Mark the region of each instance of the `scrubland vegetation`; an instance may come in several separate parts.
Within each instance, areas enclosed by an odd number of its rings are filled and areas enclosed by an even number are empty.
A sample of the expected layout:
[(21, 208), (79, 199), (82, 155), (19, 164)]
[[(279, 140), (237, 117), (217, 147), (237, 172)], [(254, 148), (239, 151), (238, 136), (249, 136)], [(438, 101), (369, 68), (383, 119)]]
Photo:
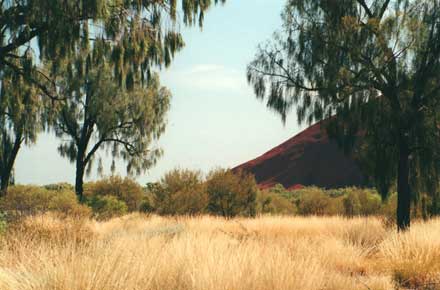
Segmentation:
[(11, 226), (0, 240), (0, 289), (40, 290), (128, 289), (305, 289), (437, 289), (440, 275), (440, 219), (425, 222), (416, 222), (410, 231), (398, 234), (395, 229), (386, 227), (380, 218), (298, 217), (265, 216), (256, 218), (186, 217), (164, 217), (133, 214), (103, 222), (87, 219), (61, 218), (52, 213), (25, 218), (21, 223)]
[[(164, 216), (183, 216), (211, 215), (229, 218), (238, 216), (245, 217), (254, 217), (258, 215), (338, 216), (350, 217), (363, 216), (378, 216), (391, 224), (395, 221), (395, 209), (397, 205), (397, 194), (393, 193), (384, 201), (375, 189), (353, 187), (328, 190), (316, 187), (307, 187), (289, 191), (279, 184), (269, 189), (259, 189), (252, 175), (242, 172), (234, 172), (219, 168), (204, 176), (201, 172), (182, 169), (175, 169), (165, 174), (160, 181), (142, 186), (134, 180), (127, 177), (111, 176), (95, 182), (89, 182), (84, 185), (84, 200), (79, 202), (72, 185), (65, 183), (42, 186), (29, 186), (21, 185), (9, 187), (7, 194), (0, 201), (0, 211), (4, 220), (16, 220), (26, 216), (42, 214), (48, 212), (54, 212), (68, 216), (93, 218), (99, 221), (106, 220), (134, 212)], [(413, 218), (426, 220), (440, 213), (438, 203), (427, 196), (423, 195), (413, 201), (412, 208)]]
[(312, 289), (439, 289), (440, 281), (440, 219), (422, 220), (423, 205), (415, 204), (413, 213), (418, 220), (409, 231), (397, 233), (393, 217), (396, 202), (395, 195), (383, 202), (375, 190), (352, 188), (329, 190), (312, 187), (289, 191), (278, 185), (269, 190), (258, 190), (252, 175), (219, 169), (204, 177), (199, 171), (175, 170), (168, 173), (157, 183), (151, 183), (143, 187), (133, 180), (116, 176), (85, 184), (85, 202), (79, 203), (71, 184), (56, 184), (44, 186), (12, 186), (0, 201), (0, 289), (64, 290), (89, 289)]
[[(278, 185), (271, 189), (258, 190), (254, 177), (245, 173), (219, 169), (205, 176), (196, 171), (176, 170), (169, 172), (158, 182), (141, 186), (131, 179), (114, 176), (84, 185), (84, 178), (95, 168), (101, 174), (103, 163), (98, 152), (109, 153), (114, 168), (116, 160), (124, 161), (128, 174), (142, 174), (157, 163), (163, 152), (154, 146), (166, 128), (171, 92), (160, 83), (159, 70), (169, 66), (185, 44), (180, 26), (202, 25), (209, 8), (226, 0), (67, 1), (63, 0), (1, 1), (0, 7), (0, 290), (169, 289), (257, 289), (440, 289), (440, 204), (439, 200), (440, 162), (440, 101), (440, 0), (287, 1), (281, 16), (282, 28), (271, 41), (259, 47), (247, 70), (247, 80), (253, 86), (255, 95), (286, 122), (288, 113), (295, 107), (299, 123), (322, 122), (326, 134), (357, 160), (368, 182), (379, 190), (352, 188), (329, 190), (312, 187), (289, 191)], [(53, 133), (60, 141), (58, 152), (75, 165), (75, 185), (14, 186), (14, 164), (23, 145), (33, 145), (42, 131)]]

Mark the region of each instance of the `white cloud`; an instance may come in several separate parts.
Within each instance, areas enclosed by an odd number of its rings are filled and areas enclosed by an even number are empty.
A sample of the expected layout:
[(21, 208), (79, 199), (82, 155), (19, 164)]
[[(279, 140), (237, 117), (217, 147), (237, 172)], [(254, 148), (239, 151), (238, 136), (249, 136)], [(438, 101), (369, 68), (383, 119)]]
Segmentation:
[(165, 72), (162, 76), (162, 80), (165, 85), (171, 87), (178, 89), (185, 89), (203, 91), (242, 91), (248, 89), (244, 72), (240, 71), (236, 69), (214, 64), (198, 64), (184, 70), (176, 71), (171, 71)]
[(225, 70), (225, 68), (223, 65), (209, 64), (200, 64), (192, 67), (188, 72), (188, 73), (192, 74), (196, 74), (212, 72)]

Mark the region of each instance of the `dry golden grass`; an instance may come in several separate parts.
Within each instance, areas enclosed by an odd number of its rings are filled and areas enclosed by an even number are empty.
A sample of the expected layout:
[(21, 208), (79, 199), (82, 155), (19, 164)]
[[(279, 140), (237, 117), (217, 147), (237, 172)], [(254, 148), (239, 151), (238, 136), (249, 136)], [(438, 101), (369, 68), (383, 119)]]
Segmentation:
[(70, 290), (155, 289), (159, 290), (180, 289), (212, 290), (217, 289), (243, 290), (284, 289), (332, 289), (336, 290), (369, 289), (395, 289), (395, 281), (400, 281), (401, 286), (425, 289), (439, 289), (434, 285), (440, 274), (440, 220), (415, 224), (410, 232), (403, 234), (396, 234), (393, 229), (386, 229), (380, 219), (370, 218), (345, 219), (338, 217), (317, 218), (283, 217), (263, 217), (255, 219), (241, 219), (227, 220), (211, 217), (187, 218), (166, 218), (131, 215), (106, 222), (63, 220), (48, 215), (40, 217), (30, 218), (10, 231), (0, 244), (0, 290)]

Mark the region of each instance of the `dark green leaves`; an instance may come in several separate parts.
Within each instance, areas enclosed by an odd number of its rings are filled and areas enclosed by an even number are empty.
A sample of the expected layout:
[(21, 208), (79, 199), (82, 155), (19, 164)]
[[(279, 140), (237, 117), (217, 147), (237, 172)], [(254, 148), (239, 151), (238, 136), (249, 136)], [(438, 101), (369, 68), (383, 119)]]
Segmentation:
[[(202, 24), (204, 12), (212, 5), (210, 0), (166, 0), (162, 1), (150, 0), (137, 1), (111, 0), (75, 1), (71, 0), (40, 0), (38, 1), (2, 1), (0, 8), (0, 71), (10, 64), (12, 58), (25, 58), (31, 61), (29, 66), (21, 68), (11, 67), (16, 70), (24, 69), (28, 74), (30, 69), (38, 69), (35, 58), (39, 56), (41, 63), (48, 61), (54, 62), (74, 56), (79, 56), (83, 51), (99, 45), (104, 54), (112, 53), (112, 58), (105, 60), (111, 62), (121, 84), (128, 74), (136, 74), (143, 77), (149, 72), (152, 66), (169, 65), (175, 53), (182, 48), (184, 44), (180, 34), (178, 22), (183, 21), (186, 25)], [(24, 52), (28, 47), (38, 45), (38, 50), (32, 49), (32, 57), (28, 58)], [(53, 96), (55, 92), (53, 88), (49, 96)], [(182, 7), (177, 7), (180, 2)], [(182, 19), (177, 16), (182, 14)], [(52, 66), (55, 71), (57, 66)]]
[(248, 67), (248, 81), (253, 85), (257, 98), (265, 100), (268, 107), (278, 112), (284, 121), (290, 108), (295, 106), (299, 122), (309, 123), (330, 118), (328, 130), (346, 150), (358, 146), (362, 147), (362, 156), (366, 170), (373, 176), (380, 191), (385, 194), (397, 175), (398, 144), (403, 140), (411, 147), (411, 170), (418, 178), (413, 179), (413, 186), (417, 183), (432, 184), (438, 182), (438, 143), (440, 139), (438, 126), (440, 105), (440, 86), (434, 84), (440, 83), (440, 0), (419, 1), (411, 0), (289, 0), (284, 10), (282, 31), (276, 35), (271, 43), (259, 49), (255, 58)]

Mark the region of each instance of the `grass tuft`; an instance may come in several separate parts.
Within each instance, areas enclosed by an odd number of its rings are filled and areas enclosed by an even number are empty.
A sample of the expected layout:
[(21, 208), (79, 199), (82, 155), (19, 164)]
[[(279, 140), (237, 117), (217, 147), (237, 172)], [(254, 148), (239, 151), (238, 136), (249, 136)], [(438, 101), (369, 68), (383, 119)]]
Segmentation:
[(90, 220), (61, 218), (54, 215), (46, 214), (25, 219), (21, 224), (10, 227), (0, 239), (0, 290), (70, 290), (99, 289), (162, 290), (166, 289), (193, 290), (218, 290), (222, 289), (239, 290), (294, 289), (315, 290), (418, 289), (439, 289), (434, 286), (440, 276), (440, 220), (415, 223), (410, 232), (399, 234), (376, 218), (306, 217), (285, 217), (269, 216), (252, 219), (238, 218), (229, 220), (216, 217), (181, 217), (167, 218), (134, 214), (102, 222)]

